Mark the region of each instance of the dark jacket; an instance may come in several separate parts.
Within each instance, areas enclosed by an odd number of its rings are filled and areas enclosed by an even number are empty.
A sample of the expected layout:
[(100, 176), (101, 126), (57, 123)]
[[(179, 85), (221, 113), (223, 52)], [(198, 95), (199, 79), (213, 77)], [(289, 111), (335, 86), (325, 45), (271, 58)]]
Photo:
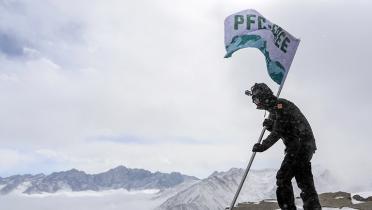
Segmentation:
[(269, 148), (281, 138), (286, 147), (285, 152), (288, 153), (297, 153), (298, 151), (305, 152), (315, 152), (316, 148), (315, 139), (310, 125), (305, 117), (301, 112), (297, 106), (293, 103), (285, 99), (278, 98), (274, 107), (269, 111), (270, 113), (269, 119), (271, 119), (272, 124), (266, 127), (271, 132), (268, 136), (262, 143), (265, 149)]

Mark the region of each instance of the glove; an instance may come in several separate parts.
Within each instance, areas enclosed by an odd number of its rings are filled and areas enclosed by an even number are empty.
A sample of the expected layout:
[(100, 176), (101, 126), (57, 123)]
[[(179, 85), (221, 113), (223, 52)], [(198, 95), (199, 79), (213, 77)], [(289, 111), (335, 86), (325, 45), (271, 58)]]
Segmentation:
[(253, 152), (262, 152), (266, 150), (262, 144), (258, 143), (257, 143), (253, 146), (252, 151)]
[(263, 123), (263, 126), (267, 128), (267, 130), (271, 131), (273, 127), (274, 121), (271, 119), (265, 119)]

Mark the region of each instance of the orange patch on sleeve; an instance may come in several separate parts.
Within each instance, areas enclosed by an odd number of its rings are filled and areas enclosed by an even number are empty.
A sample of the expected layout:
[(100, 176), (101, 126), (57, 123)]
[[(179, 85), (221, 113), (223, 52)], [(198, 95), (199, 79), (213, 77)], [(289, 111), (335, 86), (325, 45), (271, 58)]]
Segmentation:
[(277, 108), (280, 109), (284, 108), (283, 107), (283, 104), (277, 104)]

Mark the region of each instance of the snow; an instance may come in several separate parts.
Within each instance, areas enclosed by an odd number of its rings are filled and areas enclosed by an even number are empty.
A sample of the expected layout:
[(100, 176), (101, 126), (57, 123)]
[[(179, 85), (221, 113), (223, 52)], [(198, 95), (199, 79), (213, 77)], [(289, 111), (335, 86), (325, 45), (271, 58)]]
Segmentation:
[(364, 192), (360, 192), (352, 193), (351, 192), (352, 196), (356, 195), (356, 194), (361, 196), (365, 198), (370, 197), (368, 196), (372, 196), (372, 191), (366, 191)]
[[(353, 197), (355, 195), (359, 195), (364, 198), (366, 198), (372, 196), (372, 191), (364, 191), (366, 192), (361, 192), (351, 193), (351, 197)], [(352, 203), (354, 204), (365, 203), (362, 201), (358, 201), (352, 198)]]
[[(232, 169), (226, 172), (215, 172), (206, 179), (202, 180), (185, 190), (180, 192), (166, 201), (159, 209), (169, 209), (175, 206), (180, 206), (191, 209), (200, 210), (206, 209), (205, 207), (212, 209), (219, 209), (223, 208), (230, 203), (237, 189), (244, 171), (243, 169)], [(276, 169), (266, 169), (264, 170), (252, 170), (247, 178), (245, 183), (236, 203), (249, 202), (257, 202), (269, 199), (275, 199), (276, 183)], [(314, 173), (315, 181), (318, 187), (318, 192), (330, 192), (337, 188), (337, 184), (328, 180), (333, 180), (332, 176), (326, 168), (314, 167)], [(294, 182), (295, 195), (299, 195), (299, 190)], [(296, 201), (298, 206), (303, 206), (301, 201)]]
[(11, 193), (14, 194), (23, 194), (23, 193), (27, 188), (31, 186), (31, 182), (27, 181), (25, 182), (24, 182), (15, 188)]
[[(172, 188), (164, 190), (154, 189), (150, 189), (138, 191), (129, 191), (124, 189), (99, 191), (87, 191), (73, 192), (70, 188), (54, 193), (28, 194), (21, 193), (30, 183), (25, 183), (17, 188), (16, 192), (6, 195), (0, 196), (1, 209), (12, 210), (64, 210), (68, 209), (91, 210), (120, 210), (124, 209), (151, 210), (155, 209), (162, 204), (166, 204), (162, 207), (173, 206), (184, 203), (192, 203), (197, 206), (197, 209), (205, 209), (206, 205), (209, 209), (220, 209), (220, 206), (225, 206), (230, 203), (244, 170), (240, 169), (231, 169), (230, 171), (215, 173), (206, 179), (202, 180), (186, 182)], [(252, 171), (244, 186), (238, 202), (249, 201), (259, 201), (266, 199), (275, 198), (275, 170), (263, 170), (261, 171)], [(329, 179), (330, 175), (324, 172), (319, 172), (315, 171), (315, 176), (320, 183), (325, 182)], [(352, 196), (357, 194), (363, 197), (367, 197), (372, 195), (372, 191), (352, 193)], [(299, 210), (303, 209), (301, 199), (296, 199), (296, 204)], [(323, 210), (335, 210), (338, 208), (323, 208)], [(342, 210), (352, 210), (352, 208), (342, 208)], [(353, 204), (358, 202), (353, 199)]]
[[(68, 191), (60, 191), (56, 193), (29, 194), (18, 194), (14, 193), (2, 196), (0, 196), (0, 201), (2, 208), (9, 210), (48, 210), (52, 209), (57, 210), (75, 209), (84, 210), (100, 210), (104, 209), (111, 210), (134, 209), (139, 210), (150, 210), (154, 209), (161, 204), (168, 198), (178, 190), (171, 193), (165, 191), (161, 192), (157, 189), (153, 189), (140, 191), (129, 191), (122, 189), (118, 190), (108, 190), (99, 192), (93, 191), (74, 192)], [(359, 192), (352, 195), (357, 194), (366, 197), (371, 196), (372, 192)], [(296, 199), (296, 203), (298, 210), (302, 210), (302, 203), (300, 199)], [(323, 210), (335, 210), (339, 208), (323, 208)], [(340, 210), (354, 210), (351, 208), (343, 208)]]

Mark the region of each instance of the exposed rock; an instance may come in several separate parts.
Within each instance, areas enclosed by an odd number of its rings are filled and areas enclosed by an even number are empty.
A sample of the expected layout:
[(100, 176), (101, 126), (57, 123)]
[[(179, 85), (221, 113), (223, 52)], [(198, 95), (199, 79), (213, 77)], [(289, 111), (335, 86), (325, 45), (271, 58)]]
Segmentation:
[(361, 197), (363, 196), (357, 195), (353, 195), (355, 196), (351, 197), (357, 201), (360, 201), (365, 202), (366, 200), (366, 198)]
[[(349, 193), (343, 192), (339, 191), (341, 192), (327, 193), (323, 193), (319, 195), (320, 202), (322, 206), (323, 207), (334, 208), (338, 208), (340, 209), (346, 207), (354, 209), (363, 210), (371, 210), (372, 208), (372, 201), (362, 197), (358, 195), (352, 197), (355, 199), (359, 201), (366, 201), (362, 203), (354, 204), (352, 203), (351, 194)], [(276, 201), (274, 200), (264, 200), (266, 201), (262, 201), (259, 203), (244, 203), (238, 204), (237, 208), (233, 208), (236, 210), (275, 210), (279, 208)]]
[(320, 202), (323, 207), (331, 207), (336, 208), (349, 207), (352, 205), (350, 193), (343, 192), (339, 191), (341, 192), (329, 193), (324, 193), (320, 195), (319, 196)]
[(264, 210), (270, 210), (279, 209), (279, 207), (276, 201), (274, 200), (265, 200), (258, 203), (254, 203), (250, 202), (246, 203), (242, 203), (238, 204), (237, 208), (235, 208), (233, 209), (240, 210), (259, 210), (257, 209)]
[(354, 195), (353, 198), (354, 199), (358, 201), (367, 202), (367, 201), (371, 201), (372, 203), (372, 196), (365, 198), (359, 195)]

